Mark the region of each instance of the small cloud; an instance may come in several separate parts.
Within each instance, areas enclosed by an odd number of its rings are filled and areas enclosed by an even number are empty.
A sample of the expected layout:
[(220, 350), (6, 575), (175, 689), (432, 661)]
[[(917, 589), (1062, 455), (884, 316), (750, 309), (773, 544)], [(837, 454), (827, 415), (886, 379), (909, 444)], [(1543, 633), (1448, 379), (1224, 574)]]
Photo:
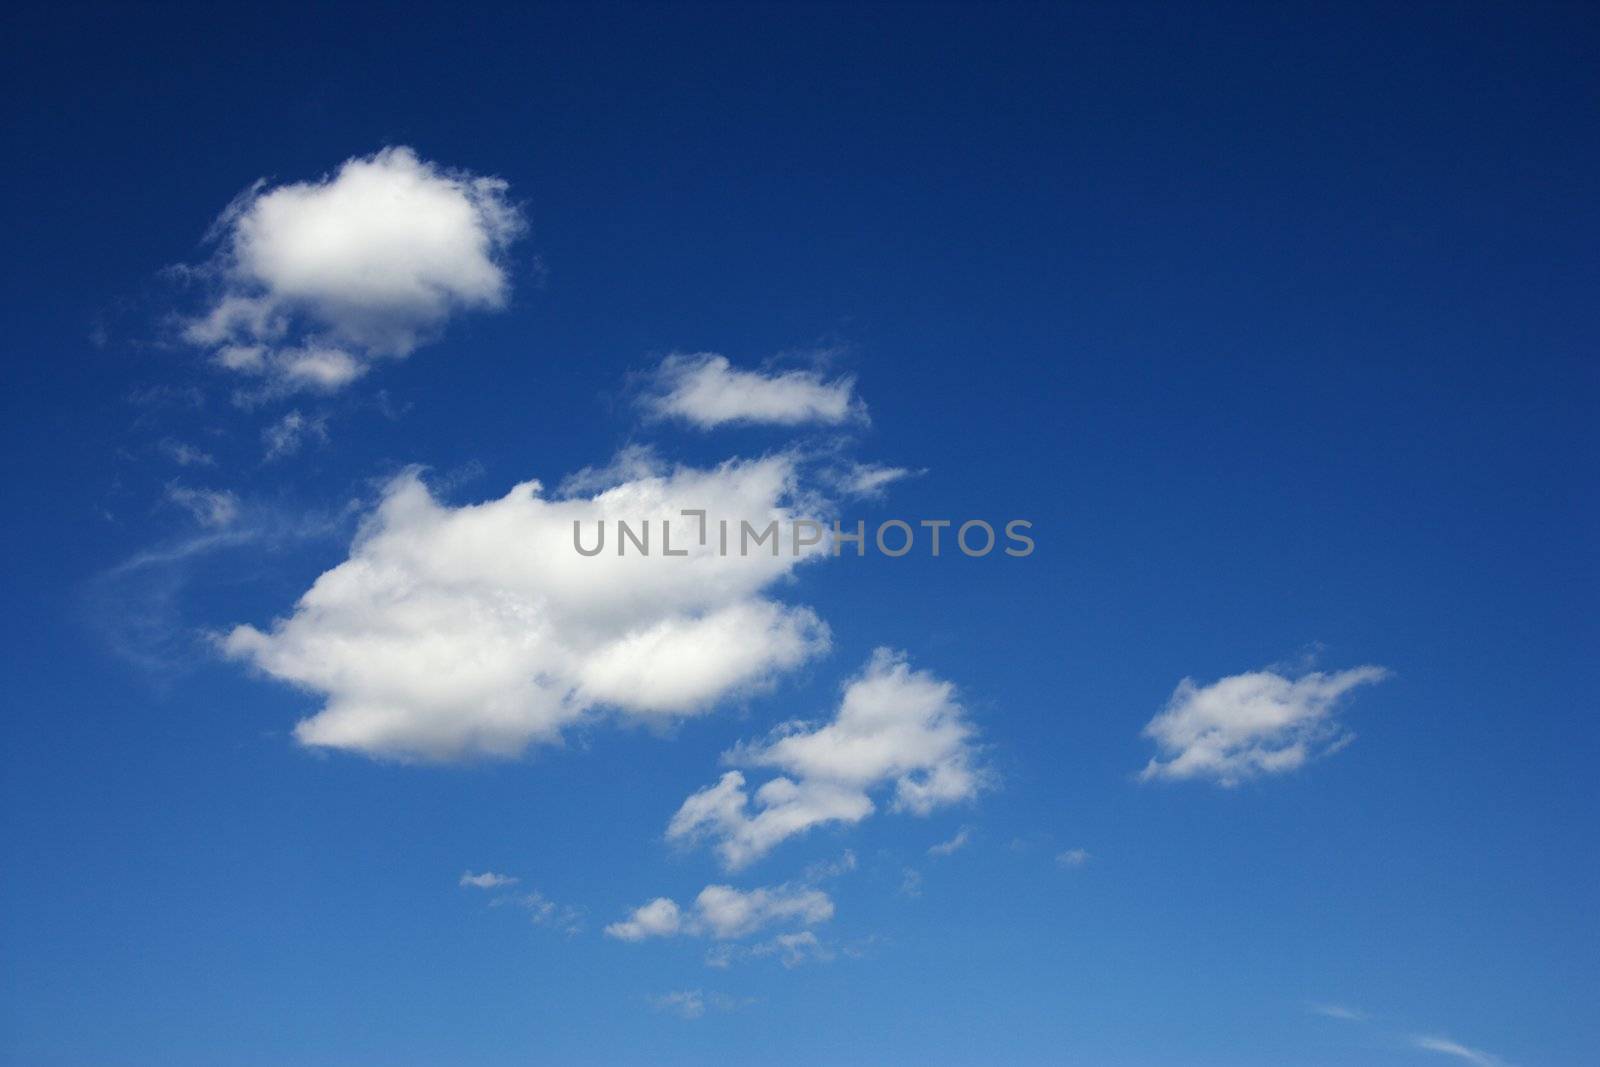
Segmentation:
[(1412, 1037), (1412, 1046), (1418, 1049), (1452, 1056), (1475, 1067), (1504, 1067), (1505, 1061), (1490, 1053), (1464, 1045), (1444, 1037), (1421, 1035), (1417, 1035)]
[(829, 861), (818, 861), (807, 866), (802, 875), (802, 882), (813, 883), (838, 877), (855, 870), (858, 865), (857, 857), (853, 850), (846, 849), (837, 859)]
[(605, 934), (623, 941), (640, 941), (651, 937), (708, 936), (717, 940), (736, 940), (769, 926), (788, 923), (809, 926), (828, 921), (834, 915), (834, 904), (825, 892), (809, 887), (784, 885), (742, 891), (726, 885), (709, 885), (702, 890), (691, 909), (681, 909), (671, 898), (659, 897), (635, 909), (628, 919), (606, 926)]
[(807, 930), (778, 935), (767, 941), (751, 946), (751, 955), (756, 957), (775, 956), (785, 968), (793, 968), (809, 962), (828, 962), (835, 958), (833, 951), (825, 946), (812, 931)]
[(922, 893), (923, 878), (920, 872), (913, 868), (908, 867), (904, 870), (899, 891), (901, 895), (910, 899), (915, 899), (920, 897)]
[(1140, 779), (1207, 779), (1228, 788), (1256, 776), (1286, 773), (1345, 747), (1355, 737), (1337, 722), (1333, 713), (1338, 702), (1352, 689), (1386, 679), (1389, 671), (1377, 666), (1363, 666), (1335, 673), (1311, 672), (1294, 679), (1270, 670), (1243, 673), (1203, 686), (1186, 677), (1178, 684), (1165, 709), (1147, 724), (1142, 734), (1155, 742), (1161, 753), (1140, 772)]
[(893, 786), (890, 810), (924, 816), (937, 808), (970, 801), (990, 783), (990, 771), (981, 765), (975, 727), (968, 720), (953, 685), (927, 671), (913, 670), (903, 653), (877, 648), (863, 671), (846, 683), (834, 718), (825, 724), (792, 722), (779, 727), (763, 742), (741, 744), (723, 755), (725, 762), (752, 768), (765, 767), (782, 772), (751, 791), (742, 772), (734, 769), (685, 800), (668, 826), (668, 840), (713, 840), (726, 869), (737, 870), (760, 858), (781, 842), (816, 826), (835, 822), (858, 823), (877, 810), (869, 792)]
[(1307, 1009), (1316, 1014), (1327, 1018), (1355, 1022), (1363, 1022), (1368, 1020), (1367, 1014), (1357, 1009), (1334, 1003), (1319, 1002), (1309, 1004)]
[(938, 843), (928, 848), (927, 853), (931, 856), (940, 857), (949, 856), (967, 845), (970, 839), (970, 828), (962, 828), (955, 836), (946, 841)]
[(492, 901), (491, 906), (516, 906), (526, 911), (535, 925), (553, 927), (571, 936), (582, 932), (585, 909), (571, 905), (561, 905), (551, 900), (535, 889), (530, 893), (502, 896)]
[(182, 467), (211, 467), (217, 464), (213, 456), (191, 445), (168, 438), (161, 442), (160, 449), (172, 461)]
[(475, 874), (469, 871), (462, 874), (458, 884), (463, 887), (471, 887), (481, 889), (493, 889), (507, 887), (517, 884), (520, 880), (516, 877), (488, 871)]
[(1081, 848), (1074, 848), (1059, 853), (1056, 857), (1056, 865), (1066, 868), (1076, 868), (1084, 866), (1091, 859), (1091, 853)]
[(673, 991), (672, 992), (651, 997), (650, 1002), (655, 1009), (670, 1011), (686, 1019), (700, 1018), (704, 1015), (706, 1007), (704, 994), (700, 990)]
[(808, 423), (837, 424), (866, 418), (865, 406), (854, 395), (854, 378), (847, 376), (827, 380), (814, 371), (798, 370), (772, 373), (735, 369), (726, 357), (714, 353), (672, 354), (654, 372), (651, 388), (641, 402), (655, 417), (680, 419), (705, 430), (731, 424), (799, 425)]
[(606, 926), (604, 931), (607, 936), (626, 941), (639, 941), (654, 937), (674, 937), (683, 929), (683, 915), (677, 904), (669, 898), (659, 897), (633, 910), (629, 918)]
[(200, 525), (209, 529), (219, 529), (232, 525), (241, 511), (238, 498), (232, 491), (195, 489), (183, 486), (177, 483), (170, 483), (165, 491), (167, 500), (189, 511)]
[(894, 467), (878, 464), (867, 464), (855, 463), (847, 470), (834, 472), (830, 479), (844, 495), (860, 499), (875, 500), (884, 496), (888, 486), (903, 479), (919, 475), (926, 472), (900, 467)]
[(256, 399), (306, 390), (332, 393), (360, 377), (379, 359), (404, 357), (437, 336), (456, 311), (503, 308), (509, 290), (504, 251), (525, 228), (519, 209), (508, 200), (505, 181), (452, 170), (421, 159), (408, 147), (388, 147), (370, 156), (348, 159), (333, 176), (275, 187), (259, 181), (225, 209), (211, 231), (219, 250), (208, 265), (174, 271), (176, 275), (207, 282), (212, 290), (207, 308), (184, 324), (183, 340), (208, 352), (214, 365), (257, 381)]
[[(788, 970), (808, 963), (826, 963), (834, 960), (839, 952), (831, 945), (825, 943), (810, 929), (781, 934), (749, 945), (727, 942), (715, 944), (708, 949), (704, 962), (709, 967), (725, 970), (737, 962), (753, 959), (774, 958)], [(848, 947), (844, 951), (848, 954), (853, 954)]]
[(714, 992), (708, 993), (697, 989), (670, 992), (649, 997), (648, 1001), (655, 1010), (669, 1012), (685, 1019), (697, 1019), (703, 1017), (708, 1009), (720, 1012), (729, 1012), (755, 1002), (752, 998), (737, 998), (727, 994)]
[(306, 440), (314, 440), (325, 444), (328, 440), (327, 425), (327, 415), (308, 416), (297, 410), (291, 410), (262, 431), (262, 438), (265, 448), (264, 460), (269, 461), (297, 454)]
[(204, 407), (206, 402), (204, 394), (199, 388), (192, 386), (181, 387), (168, 384), (159, 384), (132, 389), (125, 397), (129, 404), (144, 408), (172, 408), (199, 409)]

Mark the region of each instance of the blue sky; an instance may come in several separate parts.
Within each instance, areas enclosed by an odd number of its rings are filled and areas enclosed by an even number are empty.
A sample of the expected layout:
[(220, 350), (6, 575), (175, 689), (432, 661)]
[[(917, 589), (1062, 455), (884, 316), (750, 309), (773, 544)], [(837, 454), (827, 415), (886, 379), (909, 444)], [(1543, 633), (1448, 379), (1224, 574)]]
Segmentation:
[[(511, 9), (23, 9), (8, 35), (6, 524), (3, 1059), (16, 1064), (630, 1063), (1587, 1064), (1600, 1044), (1595, 782), (1596, 406), (1596, 14), (1581, 7), (1271, 7), (612, 6)], [(750, 561), (586, 560), (561, 548), (567, 518), (642, 514), (709, 501), (733, 514), (1032, 522), (1034, 553)]]

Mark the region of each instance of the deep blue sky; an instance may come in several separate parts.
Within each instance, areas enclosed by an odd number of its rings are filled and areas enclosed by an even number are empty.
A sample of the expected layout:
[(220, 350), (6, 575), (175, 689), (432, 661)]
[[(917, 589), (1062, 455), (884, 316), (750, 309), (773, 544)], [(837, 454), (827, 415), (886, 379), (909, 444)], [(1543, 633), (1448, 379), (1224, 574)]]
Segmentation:
[[(1409, 1041), (1434, 1033), (1526, 1066), (1591, 1063), (1600, 1045), (1596, 766), (1597, 421), (1600, 15), (1574, 6), (639, 7), (299, 9), (279, 5), (242, 13), (196, 7), (33, 7), (7, 17), (5, 519), (4, 980), (0, 1057), (17, 1064), (777, 1063), (1416, 1064), (1452, 1062)], [(117, 579), (118, 564), (187, 536), (158, 442), (202, 435), (221, 462), (204, 476), (277, 515), (334, 514), (406, 463), (426, 464), (451, 502), (486, 500), (531, 477), (550, 483), (639, 439), (696, 463), (783, 447), (789, 434), (640, 427), (626, 383), (667, 352), (712, 350), (742, 363), (830, 347), (873, 413), (860, 456), (925, 469), (863, 513), (1032, 519), (1040, 548), (1029, 560), (844, 560), (809, 571), (793, 593), (832, 625), (835, 648), (761, 698), (689, 724), (671, 738), (600, 728), (518, 762), (430, 769), (307, 752), (287, 732), (316, 702), (215, 658), (197, 631), (281, 616), (316, 575), (345, 558), (352, 525)], [(354, 156), (394, 144), (509, 183), (532, 228), (514, 248), (511, 307), (453, 321), (444, 337), (327, 404), (330, 441), (289, 465), (260, 463), (259, 414), (232, 411), (211, 372), (162, 325), (186, 299), (163, 267), (203, 259), (210, 222), (252, 180), (312, 180)], [(814, 832), (739, 881), (770, 884), (850, 847), (861, 868), (835, 885), (834, 936), (863, 954), (790, 970), (760, 959), (717, 972), (694, 943), (619, 944), (599, 931), (639, 902), (725, 880), (708, 855), (663, 844), (665, 820), (729, 745), (786, 718), (826, 714), (838, 684), (882, 643), (960, 685), (1001, 783), (969, 808)], [(1297, 772), (1241, 785), (1135, 782), (1152, 749), (1139, 732), (1185, 675), (1208, 681), (1311, 654), (1329, 670), (1376, 662), (1394, 674), (1350, 703), (1354, 745)], [(508, 871), (588, 917), (570, 939), (455, 885), (463, 869)], [(691, 988), (754, 1001), (693, 1021), (650, 1007), (649, 997)], [(131, 393), (192, 384), (213, 391), (206, 409), (139, 407)], [(941, 860), (924, 852), (965, 825), (972, 844)], [(1309, 1002), (1358, 1007), (1364, 1023), (1316, 1015)]]

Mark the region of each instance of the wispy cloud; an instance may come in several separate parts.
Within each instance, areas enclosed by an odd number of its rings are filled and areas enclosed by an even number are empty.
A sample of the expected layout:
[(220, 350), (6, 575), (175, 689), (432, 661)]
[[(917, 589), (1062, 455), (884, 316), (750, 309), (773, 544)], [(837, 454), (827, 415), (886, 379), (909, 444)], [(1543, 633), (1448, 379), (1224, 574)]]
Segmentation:
[(264, 446), (264, 460), (270, 461), (294, 455), (299, 452), (305, 442), (314, 441), (325, 444), (328, 440), (327, 424), (328, 418), (327, 414), (307, 415), (298, 410), (291, 410), (262, 430), (262, 439)]
[(855, 870), (859, 864), (854, 851), (847, 849), (837, 859), (826, 861), (818, 861), (808, 865), (803, 873), (802, 881), (806, 883), (814, 883), (834, 878)]
[(755, 957), (775, 957), (786, 968), (793, 968), (808, 963), (825, 963), (834, 959), (835, 953), (819, 939), (815, 933), (809, 930), (780, 934), (770, 939), (751, 946), (751, 955)]
[(708, 1009), (723, 1012), (733, 1011), (755, 1002), (752, 998), (741, 998), (723, 993), (694, 989), (676, 991), (647, 997), (648, 1003), (657, 1010), (671, 1013), (688, 1020), (699, 1019), (706, 1015)]
[(1506, 1067), (1504, 1060), (1488, 1052), (1470, 1047), (1444, 1037), (1425, 1035), (1414, 1035), (1411, 1040), (1413, 1047), (1422, 1050), (1450, 1056), (1476, 1067)]
[(1323, 1017), (1345, 1021), (1358, 1022), (1365, 1022), (1369, 1018), (1366, 1013), (1354, 1008), (1342, 1004), (1323, 1002), (1314, 1002), (1307, 1005), (1308, 1010)]
[[(173, 676), (209, 659), (216, 649), (212, 633), (188, 616), (193, 608), (185, 601), (193, 578), (215, 560), (229, 555), (232, 579), (258, 566), (265, 553), (296, 543), (327, 537), (349, 528), (350, 508), (334, 512), (295, 512), (236, 496), (230, 491), (212, 490), (170, 501), (194, 515), (199, 525), (176, 537), (145, 547), (88, 581), (83, 588), (83, 605), (88, 622), (118, 655), (156, 676)], [(250, 547), (250, 554), (235, 551)]]
[(491, 906), (498, 907), (512, 906), (524, 910), (535, 925), (555, 927), (571, 937), (582, 932), (586, 910), (579, 906), (558, 904), (536, 889), (530, 892), (504, 895), (490, 901)]
[(1059, 853), (1056, 857), (1057, 865), (1064, 868), (1076, 868), (1081, 867), (1088, 863), (1091, 857), (1089, 852), (1081, 848), (1073, 848)]
[(202, 527), (218, 530), (232, 525), (240, 515), (240, 501), (236, 494), (228, 490), (198, 489), (185, 486), (174, 482), (167, 485), (165, 495), (167, 500), (189, 512)]
[(854, 463), (846, 470), (833, 472), (831, 480), (845, 496), (868, 500), (883, 498), (889, 485), (899, 481), (925, 472), (902, 467), (895, 467), (879, 464)]
[[(1465, 1045), (1447, 1037), (1425, 1034), (1413, 1034), (1402, 1037), (1391, 1034), (1389, 1039), (1402, 1041), (1410, 1048), (1452, 1057), (1475, 1067), (1509, 1067), (1505, 1060), (1492, 1053)], [(1310, 1012), (1330, 1019), (1359, 1024), (1370, 1024), (1373, 1017), (1365, 1011), (1342, 1003), (1315, 1000), (1304, 1005)]]
[(159, 447), (166, 456), (180, 467), (216, 467), (216, 460), (214, 456), (186, 443), (168, 438), (162, 440)]
[(458, 884), (463, 887), (469, 887), (481, 889), (494, 889), (506, 887), (517, 884), (519, 879), (513, 876), (492, 872), (473, 873), (469, 871), (462, 874)]
[(969, 842), (971, 835), (970, 829), (964, 827), (948, 840), (935, 844), (927, 849), (928, 855), (936, 857), (948, 856), (965, 847)]
[(705, 995), (699, 990), (683, 990), (652, 996), (649, 1000), (653, 1007), (674, 1013), (685, 1019), (696, 1019), (705, 1015), (706, 1005)]

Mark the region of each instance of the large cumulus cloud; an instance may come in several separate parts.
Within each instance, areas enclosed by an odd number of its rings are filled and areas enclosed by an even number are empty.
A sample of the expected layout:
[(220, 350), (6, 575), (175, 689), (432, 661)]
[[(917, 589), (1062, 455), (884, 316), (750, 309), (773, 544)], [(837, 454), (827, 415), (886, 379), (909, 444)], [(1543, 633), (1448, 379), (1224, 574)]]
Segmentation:
[[(793, 463), (784, 457), (727, 462), (710, 469), (681, 468), (642, 473), (590, 495), (548, 498), (537, 481), (520, 484), (500, 499), (455, 508), (438, 502), (414, 470), (394, 479), (343, 562), (317, 579), (288, 616), (265, 629), (239, 625), (221, 640), (225, 653), (323, 698), (321, 710), (298, 724), (294, 734), (304, 744), (409, 760), (517, 755), (531, 743), (557, 741), (564, 726), (603, 710), (658, 723), (703, 712), (725, 697), (763, 685), (828, 647), (828, 629), (811, 610), (771, 597), (771, 588), (823, 550), (724, 556), (694, 538), (697, 520), (682, 518), (683, 508), (754, 521), (790, 520), (796, 490)], [(687, 557), (629, 554), (578, 555), (572, 540), (575, 520), (592, 540), (598, 523), (620, 520), (674, 523), (674, 543), (688, 549)]]

